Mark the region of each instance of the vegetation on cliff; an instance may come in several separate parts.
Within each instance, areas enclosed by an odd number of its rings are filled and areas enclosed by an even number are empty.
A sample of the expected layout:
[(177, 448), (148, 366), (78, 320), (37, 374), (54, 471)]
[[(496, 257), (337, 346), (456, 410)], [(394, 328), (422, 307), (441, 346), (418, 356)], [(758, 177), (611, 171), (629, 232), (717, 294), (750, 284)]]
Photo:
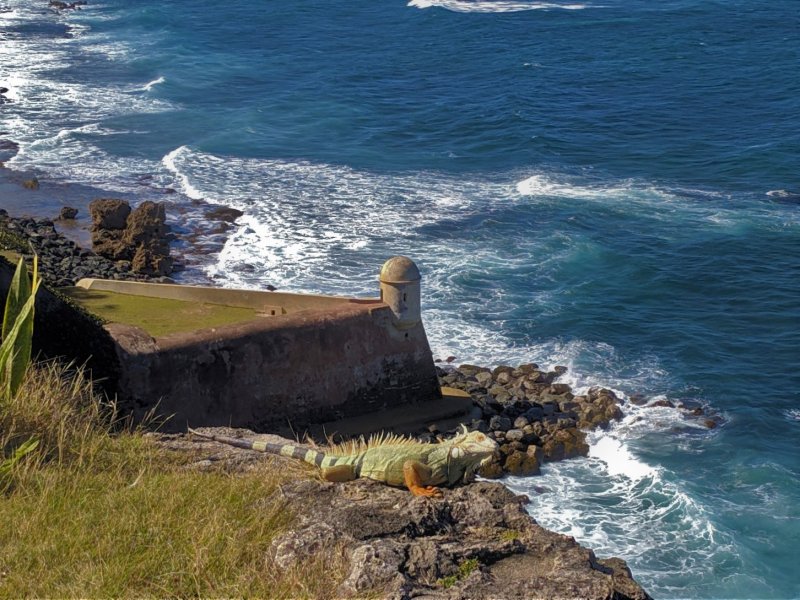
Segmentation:
[[(0, 597), (223, 596), (260, 596), (325, 597), (330, 595), (329, 579), (336, 576), (323, 551), (315, 560), (321, 568), (274, 569), (268, 550), (273, 539), (292, 523), (292, 512), (278, 490), (286, 482), (308, 477), (309, 471), (299, 466), (261, 461), (244, 472), (233, 473), (211, 463), (203, 472), (186, 467), (197, 458), (190, 450), (168, 450), (154, 442), (154, 437), (117, 419), (113, 405), (98, 397), (81, 369), (51, 362), (29, 365), (23, 347), (30, 347), (31, 326), (6, 329), (2, 348), (16, 347), (16, 353), (0, 352), (1, 381), (0, 411), (0, 522), (7, 524), (0, 529)], [(18, 289), (17, 315), (21, 313), (35, 290), (35, 285)], [(28, 283), (24, 272), (18, 281)], [(13, 374), (13, 386), (6, 374)]]

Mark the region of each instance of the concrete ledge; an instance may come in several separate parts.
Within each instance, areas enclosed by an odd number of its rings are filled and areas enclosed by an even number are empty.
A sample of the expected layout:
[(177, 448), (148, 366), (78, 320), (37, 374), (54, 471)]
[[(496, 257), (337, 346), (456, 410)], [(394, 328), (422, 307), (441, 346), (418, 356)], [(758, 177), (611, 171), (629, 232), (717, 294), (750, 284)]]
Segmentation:
[(347, 438), (378, 431), (388, 431), (411, 434), (434, 424), (441, 431), (446, 431), (471, 418), (481, 419), (481, 409), (475, 406), (471, 396), (462, 390), (445, 387), (441, 389), (441, 398), (386, 409), (381, 411), (333, 421), (310, 427), (310, 433), (317, 439), (322, 439), (328, 436), (342, 436)]
[(309, 310), (324, 310), (343, 305), (356, 304), (379, 305), (383, 302), (378, 298), (369, 298), (363, 299), (346, 297), (235, 289), (128, 281), (89, 279), (82, 279), (75, 286), (89, 290), (107, 291), (137, 296), (201, 302), (248, 308), (264, 311), (268, 314), (278, 306), (281, 310), (280, 314)]

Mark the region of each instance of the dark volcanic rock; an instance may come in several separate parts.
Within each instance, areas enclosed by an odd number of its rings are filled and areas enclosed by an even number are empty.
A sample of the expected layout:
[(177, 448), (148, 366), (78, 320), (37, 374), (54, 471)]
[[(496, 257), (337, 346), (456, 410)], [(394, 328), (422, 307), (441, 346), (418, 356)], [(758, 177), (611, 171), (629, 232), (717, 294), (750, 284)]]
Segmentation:
[(449, 367), (437, 368), (441, 384), (470, 392), (474, 405), (481, 410), (481, 419), (473, 420), (470, 428), (487, 432), (501, 445), (501, 452), (494, 462), (481, 468), (481, 476), (496, 477), (501, 473), (536, 474), (542, 461), (552, 461), (587, 455), (589, 446), (581, 429), (606, 428), (611, 421), (622, 418), (621, 403), (613, 391), (603, 388), (591, 388), (585, 395), (575, 396), (568, 384), (553, 381), (566, 372), (566, 367), (555, 367), (553, 371), (546, 371), (531, 363), (516, 367), (500, 366), (493, 370), (473, 365), (462, 365), (455, 369)]
[(128, 217), (131, 212), (131, 207), (126, 201), (115, 199), (99, 199), (92, 201), (89, 205), (89, 209), (92, 220), (92, 231), (109, 230), (123, 230), (126, 226)]
[(649, 596), (632, 578), (623, 560), (599, 561), (592, 551), (582, 547), (571, 538), (547, 531), (536, 524), (524, 510), (525, 499), (515, 495), (499, 484), (480, 483), (445, 491), (443, 500), (433, 500), (411, 497), (408, 492), (365, 480), (345, 484), (302, 482), (284, 487), (283, 494), (291, 504), (299, 509), (299, 526), (275, 539), (271, 547), (279, 563), (285, 567), (307, 560), (309, 556), (326, 548), (344, 546), (349, 563), (347, 574), (336, 595), (348, 598), (376, 591), (383, 598), (407, 598), (428, 594), (441, 598), (596, 598), (628, 598), (645, 600)]
[[(281, 497), (297, 516), (291, 529), (275, 537), (269, 550), (281, 569), (305, 563), (327, 552), (343, 552), (346, 561), (343, 578), (335, 583), (334, 597), (373, 597), (402, 599), (422, 596), (443, 599), (479, 598), (564, 598), (648, 600), (648, 594), (634, 581), (625, 562), (615, 558), (601, 560), (570, 537), (548, 531), (539, 526), (525, 510), (527, 499), (496, 483), (480, 482), (443, 491), (441, 500), (413, 496), (407, 491), (364, 479), (336, 484), (318, 481), (297, 481), (281, 487)], [(263, 459), (264, 455), (205, 441), (192, 443), (181, 436), (164, 436), (164, 444), (173, 449), (189, 444), (206, 446), (214, 461), (232, 461), (236, 470)], [(276, 436), (259, 436), (263, 441), (287, 443)], [(196, 467), (207, 468), (211, 461), (201, 459)]]
[(136, 273), (156, 277), (168, 276), (173, 270), (173, 260), (170, 256), (169, 239), (170, 229), (167, 223), (164, 204), (145, 201), (132, 211), (128, 203), (122, 200), (100, 199), (92, 202), (89, 206), (93, 221), (92, 230), (93, 249), (99, 254), (114, 261), (129, 261), (131, 269)]
[(131, 272), (131, 263), (124, 261), (114, 261), (98, 255), (87, 249), (78, 247), (73, 241), (63, 236), (56, 230), (54, 222), (48, 219), (20, 218), (16, 219), (8, 216), (5, 211), (0, 211), (0, 249), (12, 250), (24, 256), (29, 263), (32, 259), (31, 249), (39, 256), (40, 273), (45, 283), (54, 287), (72, 286), (80, 279), (86, 277), (109, 279), (132, 279), (137, 280), (148, 279), (147, 275)]
[(58, 220), (70, 220), (75, 219), (78, 213), (78, 210), (72, 207), (64, 206), (59, 213)]
[(230, 223), (232, 223), (244, 214), (242, 211), (229, 207), (217, 207), (206, 212), (205, 216), (209, 219), (224, 221)]
[(87, 0), (78, 0), (74, 2), (65, 2), (58, 0), (50, 0), (49, 6), (57, 10), (74, 10), (79, 9), (79, 7), (87, 5)]

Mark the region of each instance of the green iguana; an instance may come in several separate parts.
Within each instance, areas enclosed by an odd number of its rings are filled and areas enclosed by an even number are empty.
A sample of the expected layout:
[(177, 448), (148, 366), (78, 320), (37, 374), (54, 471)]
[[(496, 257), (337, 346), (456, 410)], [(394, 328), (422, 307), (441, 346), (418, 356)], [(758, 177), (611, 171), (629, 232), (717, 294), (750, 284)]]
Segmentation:
[(189, 429), (190, 433), (212, 440), (234, 446), (302, 460), (319, 468), (321, 477), (326, 481), (341, 482), (362, 478), (367, 478), (398, 487), (406, 486), (415, 496), (441, 496), (441, 491), (436, 486), (452, 486), (462, 481), (468, 482), (480, 466), (490, 460), (499, 446), (495, 441), (479, 431), (468, 432), (464, 426), (462, 432), (451, 439), (435, 443), (425, 443), (406, 437), (389, 434), (373, 435), (368, 441), (360, 440), (347, 442), (321, 450), (290, 444), (281, 444), (254, 441), (202, 433)]

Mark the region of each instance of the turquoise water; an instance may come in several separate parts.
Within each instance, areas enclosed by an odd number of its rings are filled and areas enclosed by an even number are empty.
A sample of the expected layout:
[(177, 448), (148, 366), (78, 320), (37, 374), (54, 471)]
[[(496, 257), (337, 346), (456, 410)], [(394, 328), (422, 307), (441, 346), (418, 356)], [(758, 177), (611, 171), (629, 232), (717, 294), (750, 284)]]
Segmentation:
[(797, 0), (713, 0), (563, 2), (440, 0), (335, 3), (317, 1), (198, 3), (106, 0), (69, 14), (47, 11), (44, 1), (3, 0), (0, 4), (0, 81), (12, 102), (0, 106), (0, 130), (21, 146), (8, 167), (34, 170), (59, 182), (90, 185), (126, 198), (164, 200), (183, 229), (204, 228), (191, 200), (234, 206), (245, 213), (228, 239), (215, 238), (220, 252), (194, 257), (181, 279), (253, 288), (270, 283), (285, 290), (375, 294), (378, 267), (392, 253), (410, 254), (423, 271), (425, 323), (436, 356), (465, 362), (566, 364), (573, 386), (607, 385), (625, 396), (697, 402), (722, 420), (713, 431), (669, 408), (628, 407), (626, 419), (609, 431), (592, 434), (591, 457), (550, 466), (535, 480), (510, 480), (509, 485), (532, 496), (531, 513), (542, 524), (571, 534), (603, 556), (621, 555), (653, 596), (701, 598), (800, 598), (794, 550), (800, 542), (800, 12)]

